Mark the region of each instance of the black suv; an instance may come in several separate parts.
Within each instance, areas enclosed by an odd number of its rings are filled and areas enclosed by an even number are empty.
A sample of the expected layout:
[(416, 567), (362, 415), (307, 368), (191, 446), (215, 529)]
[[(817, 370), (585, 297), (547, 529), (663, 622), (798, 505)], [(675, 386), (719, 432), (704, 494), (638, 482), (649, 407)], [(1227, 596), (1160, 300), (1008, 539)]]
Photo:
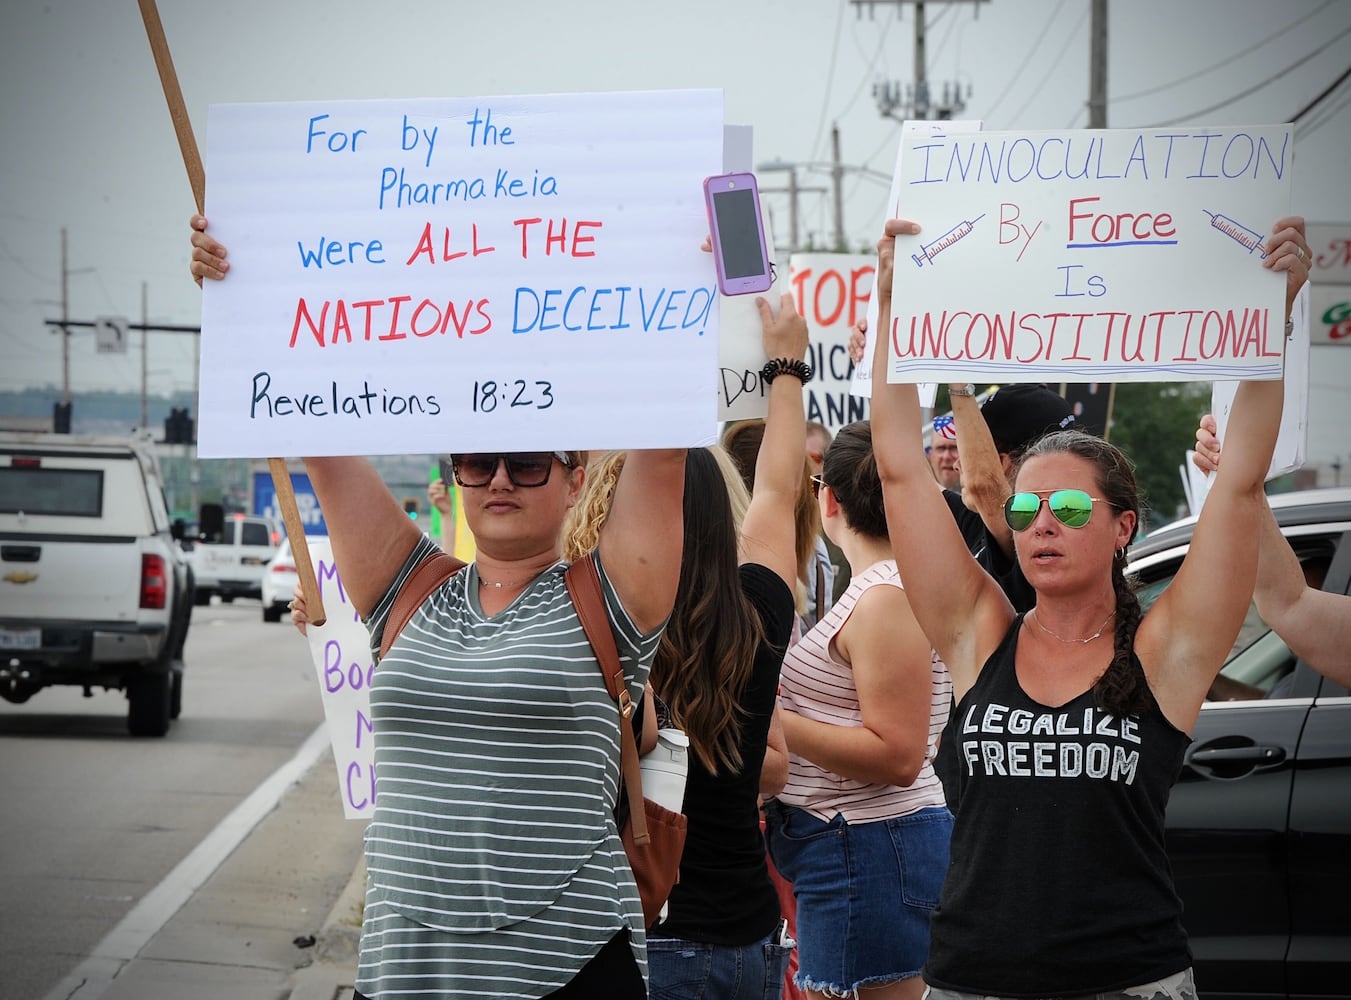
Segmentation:
[[(1351, 997), (1351, 691), (1313, 672), (1261, 620), (1254, 607), (1200, 717), (1167, 813), (1169, 853), (1194, 954), (1197, 989), (1205, 1000)], [(1323, 590), (1351, 594), (1351, 489), (1339, 488), (1272, 496), (1271, 504), (1282, 530), (1308, 569), (1325, 570)], [(1190, 518), (1158, 529), (1133, 547), (1130, 571), (1141, 580), (1141, 603), (1147, 607), (1170, 582), (1187, 550), (1196, 519)], [(1234, 538), (1234, 544), (1254, 544), (1252, 539)]]

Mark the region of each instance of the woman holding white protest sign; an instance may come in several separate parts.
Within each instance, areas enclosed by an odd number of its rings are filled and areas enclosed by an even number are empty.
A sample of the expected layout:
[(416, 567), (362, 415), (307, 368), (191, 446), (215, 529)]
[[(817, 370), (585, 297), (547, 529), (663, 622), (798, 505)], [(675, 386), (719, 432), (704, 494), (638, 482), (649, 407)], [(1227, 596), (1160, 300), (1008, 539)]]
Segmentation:
[[(924, 974), (934, 1000), (962, 1000), (974, 996), (1026, 997), (1079, 996), (1195, 998), (1190, 951), (1164, 848), (1164, 809), (1201, 705), (1239, 630), (1253, 592), (1258, 556), (1255, 544), (1263, 511), (1263, 482), (1277, 436), (1282, 400), (1281, 380), (1242, 382), (1231, 418), (1226, 462), (1217, 476), (1182, 568), (1145, 618), (1122, 572), (1141, 512), (1130, 461), (1109, 443), (1074, 430), (1052, 433), (1032, 446), (1022, 459), (1005, 513), (1020, 565), (1037, 594), (1033, 610), (1017, 615), (1000, 588), (972, 559), (933, 480), (919, 437), (920, 411), (915, 385), (889, 383), (883, 375), (873, 380), (872, 418), (892, 544), (916, 617), (953, 675), (963, 792), (951, 843), (951, 866), (931, 923), (931, 947)], [(1309, 253), (1300, 219), (1281, 219), (1266, 242), (1262, 267), (1285, 275), (1286, 313), (1308, 275)], [(914, 222), (891, 220), (879, 245), (879, 327), (873, 371), (887, 373), (893, 268), (898, 239), (920, 233)]]
[[(450, 456), (476, 552), (475, 561), (430, 592), (376, 667), (370, 693), (378, 794), (366, 841), (368, 879), (357, 981), (358, 995), (373, 1000), (415, 996), (550, 997), (646, 997), (643, 912), (614, 819), (620, 760), (618, 715), (565, 584), (559, 530), (585, 484), (582, 452), (543, 451)], [(630, 452), (593, 555), (630, 696), (638, 699), (673, 603), (681, 566), (684, 449)], [(404, 582), (438, 552), (364, 458), (308, 458), (306, 467), (324, 512), (343, 586), (372, 632), (374, 650)], [(225, 249), (207, 234), (204, 217), (192, 219), (192, 275), (220, 279), (226, 274)]]
[[(807, 326), (786, 295), (775, 318), (765, 300), (759, 300), (765, 352), (772, 361), (765, 366), (769, 412), (758, 449), (753, 493), (748, 496), (737, 467), (722, 448), (691, 449), (686, 460), (684, 557), (675, 605), (652, 667), (651, 683), (674, 723), (691, 741), (683, 811), (689, 822), (678, 882), (670, 894), (667, 915), (648, 931), (650, 993), (654, 1000), (764, 1000), (780, 996), (792, 945), (784, 929), (778, 895), (770, 880), (759, 822), (758, 802), (783, 656), (793, 630), (796, 571), (795, 507), (806, 441), (802, 386), (812, 372), (801, 360), (807, 349)], [(583, 499), (569, 516), (564, 554), (586, 550), (605, 521), (607, 485), (626, 456), (611, 454), (597, 463)]]

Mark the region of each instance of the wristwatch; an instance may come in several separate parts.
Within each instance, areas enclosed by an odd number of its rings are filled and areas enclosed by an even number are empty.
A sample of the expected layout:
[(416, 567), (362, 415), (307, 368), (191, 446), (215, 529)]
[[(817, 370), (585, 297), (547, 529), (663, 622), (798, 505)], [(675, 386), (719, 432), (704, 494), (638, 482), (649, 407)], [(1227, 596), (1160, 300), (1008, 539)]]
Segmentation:
[(960, 388), (949, 386), (949, 396), (974, 397), (976, 393), (976, 389), (973, 383), (968, 383)]

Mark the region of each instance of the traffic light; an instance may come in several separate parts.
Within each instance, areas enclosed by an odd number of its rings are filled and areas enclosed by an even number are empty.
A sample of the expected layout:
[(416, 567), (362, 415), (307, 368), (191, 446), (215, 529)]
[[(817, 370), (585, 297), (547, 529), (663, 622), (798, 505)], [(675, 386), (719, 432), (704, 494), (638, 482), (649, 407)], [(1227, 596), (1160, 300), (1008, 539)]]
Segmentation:
[(407, 497), (403, 499), (403, 508), (410, 518), (415, 520), (419, 517), (420, 509), (420, 503), (418, 499), (413, 497)]
[(59, 434), (71, 434), (72, 403), (56, 402), (53, 408), (53, 432)]
[(186, 408), (171, 408), (170, 414), (165, 418), (164, 442), (168, 444), (192, 444), (195, 438), (194, 420), (190, 417), (190, 411)]

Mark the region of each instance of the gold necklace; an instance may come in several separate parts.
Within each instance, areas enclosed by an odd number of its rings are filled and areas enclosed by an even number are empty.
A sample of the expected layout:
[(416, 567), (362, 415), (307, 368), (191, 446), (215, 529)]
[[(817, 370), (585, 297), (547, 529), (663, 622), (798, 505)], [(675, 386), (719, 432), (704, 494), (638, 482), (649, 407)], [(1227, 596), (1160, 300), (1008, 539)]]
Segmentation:
[(1067, 644), (1086, 644), (1100, 637), (1104, 632), (1108, 624), (1116, 616), (1116, 609), (1112, 610), (1096, 632), (1086, 638), (1064, 638), (1044, 625), (1036, 615), (1034, 610), (1028, 614), (1040, 629), (1062, 643)]
[(490, 587), (496, 589), (505, 589), (521, 587), (530, 581), (524, 580), (512, 582), (491, 582), (479, 577), (479, 583), (480, 587)]

